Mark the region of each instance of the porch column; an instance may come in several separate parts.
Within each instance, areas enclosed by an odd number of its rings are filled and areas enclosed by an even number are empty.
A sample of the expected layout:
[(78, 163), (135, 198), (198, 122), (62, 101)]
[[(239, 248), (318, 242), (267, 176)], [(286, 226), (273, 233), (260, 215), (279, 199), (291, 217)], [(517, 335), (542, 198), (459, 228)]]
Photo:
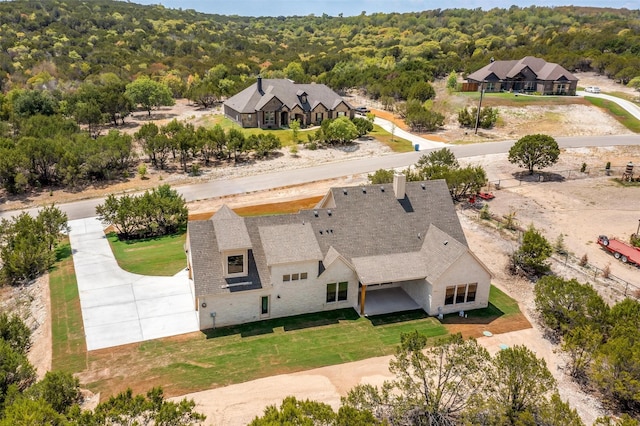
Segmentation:
[(366, 289), (367, 285), (362, 285), (361, 289), (360, 306), (360, 315), (364, 315), (365, 313), (365, 307)]

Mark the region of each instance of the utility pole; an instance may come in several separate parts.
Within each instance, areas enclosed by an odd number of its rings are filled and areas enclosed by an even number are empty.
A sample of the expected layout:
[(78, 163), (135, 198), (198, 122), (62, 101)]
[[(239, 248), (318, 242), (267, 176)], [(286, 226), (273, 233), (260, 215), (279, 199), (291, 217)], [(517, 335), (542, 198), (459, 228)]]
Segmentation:
[(479, 105), (477, 111), (476, 119), (475, 128), (474, 134), (477, 134), (479, 125), (480, 113), (482, 105), (483, 96), (484, 92), (484, 81), (482, 81), (481, 84), (480, 89), (481, 87)]

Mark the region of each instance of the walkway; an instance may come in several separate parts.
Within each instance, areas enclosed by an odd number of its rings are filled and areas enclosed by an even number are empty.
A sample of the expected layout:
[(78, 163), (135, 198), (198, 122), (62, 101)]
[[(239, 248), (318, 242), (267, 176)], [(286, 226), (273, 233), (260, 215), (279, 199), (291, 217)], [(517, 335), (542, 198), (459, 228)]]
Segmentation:
[(433, 141), (406, 131), (397, 126), (388, 120), (376, 117), (374, 123), (378, 125), (394, 136), (400, 138), (410, 141), (413, 145), (418, 145), (419, 150), (434, 149), (439, 149), (450, 145), (442, 142)]
[(609, 101), (613, 102), (617, 104), (640, 121), (640, 107), (634, 103), (626, 100), (619, 97), (603, 94), (596, 94), (582, 91), (578, 91), (575, 93), (579, 96), (586, 96), (605, 99)]
[(79, 293), (87, 347), (89, 351), (192, 332), (200, 330), (187, 274), (184, 270), (173, 277), (156, 277), (133, 274), (122, 270), (116, 262), (100, 222), (96, 217), (70, 221), (70, 238)]

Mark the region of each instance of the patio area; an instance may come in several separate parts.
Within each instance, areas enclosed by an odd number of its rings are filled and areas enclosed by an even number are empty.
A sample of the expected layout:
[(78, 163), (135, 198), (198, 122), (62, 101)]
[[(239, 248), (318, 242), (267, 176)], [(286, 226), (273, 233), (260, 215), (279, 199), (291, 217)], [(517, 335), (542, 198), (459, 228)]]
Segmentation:
[[(367, 289), (365, 304), (365, 316), (372, 316), (420, 309), (421, 308), (401, 287), (393, 287), (389, 288), (377, 289), (375, 290)], [(360, 304), (357, 309), (360, 313)]]

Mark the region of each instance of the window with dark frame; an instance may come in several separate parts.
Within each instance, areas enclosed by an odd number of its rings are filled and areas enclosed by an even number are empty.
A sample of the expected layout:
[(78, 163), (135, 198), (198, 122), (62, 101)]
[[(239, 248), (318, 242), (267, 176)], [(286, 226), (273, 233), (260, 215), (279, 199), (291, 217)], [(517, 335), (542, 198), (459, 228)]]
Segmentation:
[(447, 287), (446, 289), (444, 305), (450, 305), (454, 304), (455, 291), (455, 287)]
[(291, 277), (292, 281), (298, 280), (299, 278), (299, 274), (297, 273), (293, 273)]
[(309, 277), (308, 276), (307, 272), (304, 272), (300, 274), (300, 278), (301, 280), (305, 280)]
[(241, 255), (232, 255), (227, 257), (227, 274), (236, 274), (244, 272), (244, 255), (240, 254)]
[(261, 299), (261, 314), (264, 315), (268, 314), (269, 312), (269, 296), (262, 296)]
[(337, 284), (335, 283), (329, 283), (328, 285), (327, 283), (326, 301), (327, 303), (331, 303), (336, 301), (336, 292)]
[(343, 301), (347, 300), (348, 284), (348, 282), (340, 282), (338, 286), (338, 301)]
[(283, 282), (287, 282), (290, 281), (291, 278), (289, 274), (285, 274), (284, 276), (283, 274)]
[(264, 116), (265, 124), (267, 125), (271, 125), (275, 124), (275, 112), (273, 111), (266, 111), (264, 112)]
[(448, 305), (461, 304), (466, 303), (475, 302), (476, 298), (477, 288), (477, 283), (464, 284), (466, 285), (451, 286), (446, 288), (444, 305)]

